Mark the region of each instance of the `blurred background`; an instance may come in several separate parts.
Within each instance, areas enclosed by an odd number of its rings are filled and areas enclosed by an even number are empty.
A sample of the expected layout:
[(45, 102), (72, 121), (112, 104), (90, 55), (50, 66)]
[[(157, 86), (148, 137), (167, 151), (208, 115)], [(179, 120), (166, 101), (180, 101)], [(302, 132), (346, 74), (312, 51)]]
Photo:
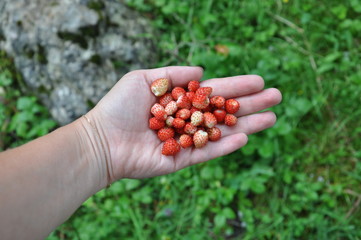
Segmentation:
[[(132, 62), (142, 52), (140, 47), (133, 51), (133, 55), (116, 56), (93, 47), (105, 41), (98, 36), (103, 30), (108, 3), (117, 1), (79, 1), (78, 5), (85, 2), (88, 9), (98, 14), (98, 32), (86, 28), (83, 35), (92, 39), (86, 44), (69, 30), (57, 36), (63, 41), (57, 46), (80, 46), (79, 49), (92, 49), (92, 53), (78, 56), (87, 56), (92, 68), (101, 69), (105, 66), (114, 71), (115, 78), (120, 78), (124, 72), (143, 67), (158, 67), (170, 65), (201, 65), (205, 70), (204, 79), (246, 74), (258, 74), (264, 78), (266, 87), (278, 87), (283, 94), (283, 102), (272, 110), (278, 115), (278, 122), (273, 128), (250, 136), (248, 145), (229, 155), (172, 174), (151, 179), (119, 181), (87, 200), (69, 220), (52, 232), (48, 239), (159, 239), (163, 240), (184, 239), (361, 239), (361, 162), (361, 122), (361, 2), (357, 0), (342, 1), (334, 0), (183, 0), (125, 0), (120, 3), (134, 15), (125, 18), (133, 24), (141, 23), (140, 31), (128, 38), (132, 47), (146, 46), (148, 52), (145, 57)], [(59, 117), (57, 110), (63, 106), (49, 105), (46, 97), (47, 87), (29, 84), (28, 79), (45, 77), (42, 71), (25, 71), (13, 48), (5, 44), (9, 37), (3, 25), (0, 36), (3, 48), (0, 52), (0, 150), (15, 147), (52, 130), (70, 119)], [(33, 69), (49, 65), (52, 59), (49, 51), (37, 43), (36, 48), (27, 58)], [(80, 95), (85, 107), (65, 116), (74, 118), (94, 105), (106, 89), (99, 93), (90, 92)], [(47, 67), (45, 75), (51, 79), (52, 68)], [(108, 46), (121, 40), (108, 38)], [(55, 102), (61, 94), (48, 94)], [(19, 21), (14, 27), (26, 29)], [(48, 91), (58, 87), (53, 83)], [(123, 14), (110, 12), (115, 17)], [(65, 114), (72, 110), (65, 108)]]

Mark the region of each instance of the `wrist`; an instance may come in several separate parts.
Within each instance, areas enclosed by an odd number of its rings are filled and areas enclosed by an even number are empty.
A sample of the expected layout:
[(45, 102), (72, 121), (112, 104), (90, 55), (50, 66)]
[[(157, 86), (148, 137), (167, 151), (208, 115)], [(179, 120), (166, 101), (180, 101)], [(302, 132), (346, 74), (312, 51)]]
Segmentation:
[(91, 113), (86, 114), (74, 122), (74, 124), (77, 130), (77, 134), (80, 148), (80, 158), (84, 158), (88, 164), (89, 170), (93, 176), (95, 185), (97, 191), (110, 185), (112, 181), (110, 159), (110, 154), (108, 144), (103, 136), (104, 136), (99, 127), (99, 124), (96, 120), (96, 118), (92, 117)]

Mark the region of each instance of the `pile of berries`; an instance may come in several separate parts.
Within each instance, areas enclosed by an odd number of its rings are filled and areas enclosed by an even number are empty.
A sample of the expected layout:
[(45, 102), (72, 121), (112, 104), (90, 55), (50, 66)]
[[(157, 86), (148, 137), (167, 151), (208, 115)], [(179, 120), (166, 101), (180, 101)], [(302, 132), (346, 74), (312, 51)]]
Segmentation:
[[(206, 145), (210, 141), (218, 141), (221, 137), (221, 130), (215, 126), (218, 123), (223, 123), (228, 126), (234, 126), (237, 122), (237, 117), (233, 115), (239, 110), (240, 104), (234, 99), (226, 99), (221, 96), (214, 96), (210, 97), (213, 89), (210, 87), (200, 87), (199, 81), (190, 81), (188, 84), (188, 91), (180, 87), (175, 87), (169, 93), (168, 91), (170, 84), (168, 79), (161, 78), (154, 81), (151, 85), (151, 90), (155, 96), (159, 97), (157, 102), (151, 108), (151, 112), (154, 117), (150, 118), (149, 123), (149, 128), (158, 131), (157, 134), (160, 140), (165, 142), (162, 149), (162, 154), (168, 156), (177, 154), (181, 148), (185, 148), (193, 146), (200, 148)], [(179, 135), (179, 141), (176, 140), (176, 135)]]

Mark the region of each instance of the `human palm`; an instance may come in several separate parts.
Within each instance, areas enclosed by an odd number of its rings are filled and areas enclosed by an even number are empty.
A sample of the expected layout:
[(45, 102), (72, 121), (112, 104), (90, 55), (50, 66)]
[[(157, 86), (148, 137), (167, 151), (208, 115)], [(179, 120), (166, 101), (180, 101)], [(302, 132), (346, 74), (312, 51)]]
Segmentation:
[(150, 85), (155, 79), (164, 77), (169, 79), (172, 87), (178, 86), (185, 87), (190, 80), (199, 80), (202, 76), (202, 69), (197, 67), (167, 67), (158, 69), (134, 71), (124, 76), (88, 115), (95, 121), (99, 132), (103, 136), (104, 144), (109, 151), (110, 158), (111, 180), (113, 181), (122, 178), (143, 178), (167, 174), (191, 165), (209, 160), (230, 153), (243, 146), (247, 143), (247, 135), (259, 131), (274, 125), (276, 118), (273, 112), (255, 113), (281, 102), (281, 93), (276, 89), (270, 89), (262, 90), (264, 86), (262, 78), (253, 75), (214, 79), (203, 81), (200, 85), (213, 87), (213, 95), (220, 95), (226, 98), (236, 98), (240, 104), (240, 110), (235, 114), (238, 118), (237, 126), (229, 127), (220, 125), (219, 127), (222, 131), (222, 138), (216, 142), (210, 142), (204, 147), (200, 149), (191, 148), (183, 149), (175, 156), (165, 156), (160, 153), (163, 143), (159, 140), (155, 131), (149, 129), (148, 121), (151, 116), (150, 109), (157, 99), (150, 90)]

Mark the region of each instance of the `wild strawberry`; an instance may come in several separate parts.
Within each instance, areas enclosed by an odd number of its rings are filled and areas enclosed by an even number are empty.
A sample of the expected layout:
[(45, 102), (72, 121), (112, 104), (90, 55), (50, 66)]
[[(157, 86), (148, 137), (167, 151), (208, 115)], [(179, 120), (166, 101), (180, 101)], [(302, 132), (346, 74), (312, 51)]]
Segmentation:
[(199, 81), (190, 81), (188, 84), (188, 90), (191, 92), (196, 92), (196, 91), (200, 86), (200, 85)]
[(192, 103), (191, 102), (186, 95), (183, 95), (179, 96), (179, 97), (176, 103), (178, 108), (180, 108), (183, 109), (181, 108), (190, 109), (192, 105)]
[(168, 116), (165, 122), (168, 127), (172, 127), (173, 125), (174, 118), (172, 116)]
[(195, 93), (193, 92), (186, 92), (186, 95), (190, 101), (192, 101), (195, 95)]
[(175, 118), (173, 121), (173, 127), (178, 128), (183, 128), (185, 125), (185, 121), (183, 119), (179, 118)]
[(191, 114), (190, 115), (190, 110), (186, 109), (181, 109), (177, 111), (176, 116), (177, 118), (181, 118), (181, 119), (185, 120), (189, 118), (190, 118)]
[(203, 123), (204, 118), (203, 117), (203, 113), (199, 111), (195, 111), (191, 116), (191, 122), (193, 126), (198, 126)]
[(176, 100), (181, 96), (186, 94), (186, 92), (183, 88), (179, 87), (175, 87), (172, 91), (171, 93), (174, 100)]
[(237, 117), (236, 117), (232, 114), (226, 114), (224, 121), (227, 126), (232, 126), (236, 125), (237, 121), (238, 121)]
[(198, 130), (193, 136), (193, 141), (196, 148), (200, 148), (206, 145), (208, 141), (208, 133), (202, 130)]
[(208, 106), (210, 101), (209, 100), (208, 96), (203, 94), (195, 94), (195, 95), (192, 101), (192, 105), (197, 108), (199, 109), (203, 109), (207, 107)]
[(172, 102), (169, 102), (165, 108), (165, 112), (166, 112), (168, 116), (172, 115), (176, 112), (178, 108), (176, 102), (174, 101), (170, 101)]
[(227, 114), (225, 110), (221, 109), (216, 109), (218, 110), (213, 111), (213, 114), (216, 118), (217, 119), (217, 123), (221, 123), (224, 122), (224, 119), (226, 115)]
[(177, 154), (180, 150), (180, 146), (178, 142), (173, 138), (169, 138), (171, 139), (166, 140), (162, 148), (162, 154), (168, 156), (173, 156)]
[(197, 127), (193, 125), (190, 123), (186, 123), (184, 127), (184, 129), (185, 133), (193, 135), (197, 130)]
[(210, 96), (211, 94), (213, 89), (210, 87), (202, 87), (198, 89), (197, 88), (196, 95), (203, 95)]
[(165, 126), (165, 122), (157, 119), (156, 117), (152, 117), (154, 118), (150, 118), (149, 121), (149, 128), (155, 130), (157, 130), (163, 128)]
[(225, 103), (225, 109), (227, 112), (228, 113), (232, 114), (236, 113), (239, 110), (240, 106), (238, 101), (234, 99), (228, 99)]
[(160, 104), (164, 107), (166, 107), (167, 104), (173, 100), (171, 93), (167, 93), (165, 94), (159, 98), (159, 104)]
[(175, 133), (173, 128), (165, 127), (159, 130), (157, 134), (159, 139), (162, 141), (165, 141), (171, 138), (173, 138)]
[(182, 134), (179, 139), (180, 146), (183, 148), (185, 148), (189, 147), (193, 145), (193, 140), (191, 136), (187, 134)]
[(215, 127), (207, 129), (208, 137), (210, 141), (218, 141), (221, 137), (221, 130), (219, 128)]
[(217, 123), (216, 117), (211, 113), (210, 112), (206, 112), (203, 114), (204, 120), (203, 122), (205, 127), (210, 128), (214, 127)]
[(163, 106), (157, 103), (153, 105), (151, 109), (151, 113), (158, 119), (161, 120), (165, 120), (167, 118), (167, 114)]
[(164, 95), (167, 91), (169, 86), (169, 80), (165, 78), (160, 78), (152, 82), (151, 86), (151, 90), (155, 96), (160, 96)]
[(210, 100), (211, 104), (217, 108), (223, 108), (223, 107), (225, 103), (225, 98), (221, 96), (213, 96)]

